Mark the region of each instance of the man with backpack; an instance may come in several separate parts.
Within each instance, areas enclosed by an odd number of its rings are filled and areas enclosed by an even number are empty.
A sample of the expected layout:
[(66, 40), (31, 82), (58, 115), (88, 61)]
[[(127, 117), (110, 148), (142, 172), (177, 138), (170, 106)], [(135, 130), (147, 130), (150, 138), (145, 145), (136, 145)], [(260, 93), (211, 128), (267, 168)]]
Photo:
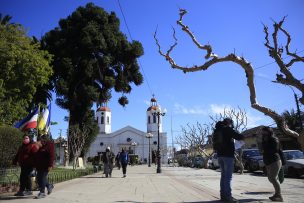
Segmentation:
[(234, 140), (240, 140), (244, 139), (244, 136), (236, 132), (233, 128), (234, 128), (233, 124), (233, 120), (229, 118), (225, 118), (224, 120), (216, 123), (215, 129), (213, 135), (213, 145), (214, 151), (216, 151), (218, 156), (218, 160), (221, 170), (220, 191), (221, 201), (234, 203), (239, 201), (232, 197), (231, 190), (231, 185), (232, 175), (234, 168), (234, 157), (235, 151)]
[(123, 178), (127, 177), (126, 176), (126, 171), (129, 160), (129, 156), (127, 152), (123, 149), (122, 148), (122, 152), (120, 154), (120, 160), (122, 168), (123, 174)]

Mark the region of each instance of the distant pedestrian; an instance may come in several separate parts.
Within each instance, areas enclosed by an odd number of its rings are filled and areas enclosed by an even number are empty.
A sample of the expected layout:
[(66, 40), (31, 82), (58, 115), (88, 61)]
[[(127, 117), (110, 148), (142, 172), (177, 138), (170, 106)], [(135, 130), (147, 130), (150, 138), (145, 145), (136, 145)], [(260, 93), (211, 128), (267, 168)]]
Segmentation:
[(17, 196), (23, 196), (32, 195), (32, 189), (31, 174), (33, 170), (34, 162), (34, 158), (33, 156), (35, 151), (33, 141), (29, 136), (25, 134), (23, 137), (23, 141), (21, 146), (20, 146), (16, 155), (13, 161), (13, 165), (17, 165), (17, 162), (21, 168), (20, 179), (19, 177), (20, 184), (19, 191), (14, 195)]
[(37, 172), (37, 180), (39, 187), (39, 193), (36, 197), (36, 199), (38, 199), (46, 197), (45, 190), (46, 187), (49, 195), (52, 191), (54, 187), (53, 185), (49, 183), (47, 178), (48, 174), (53, 167), (54, 161), (54, 154), (55, 156), (54, 147), (54, 143), (50, 140), (49, 139), (47, 135), (41, 135), (43, 136), (37, 138), (37, 142), (36, 143), (38, 151), (35, 154), (35, 165)]
[(233, 120), (229, 118), (225, 118), (224, 120), (216, 123), (215, 129), (213, 135), (213, 147), (216, 152), (218, 156), (218, 160), (221, 170), (220, 191), (221, 201), (228, 202), (237, 202), (239, 201), (232, 197), (231, 190), (231, 186), (232, 174), (234, 170), (234, 158), (235, 152), (234, 139), (238, 140), (242, 140), (244, 137), (240, 134), (233, 130), (234, 126), (233, 125)]
[(112, 173), (114, 161), (115, 156), (113, 152), (112, 153), (109, 146), (108, 148), (107, 146), (106, 151), (103, 156), (104, 169), (104, 173), (106, 177), (107, 178), (112, 176)]
[(124, 178), (126, 177), (127, 167), (129, 160), (129, 156), (127, 152), (123, 149), (122, 148), (122, 152), (120, 154), (120, 160), (122, 167), (123, 172), (123, 176)]
[(282, 166), (282, 162), (280, 158), (280, 153), (279, 142), (278, 138), (274, 135), (272, 128), (268, 127), (263, 127), (261, 131), (263, 142), (262, 140), (263, 156), (263, 160), (266, 167), (268, 179), (273, 185), (275, 190), (275, 194), (273, 196), (269, 197), (270, 200), (278, 202), (283, 202), (283, 199), (281, 194), (281, 190), (280, 183), (278, 179), (279, 172)]
[(118, 169), (119, 171), (121, 167), (120, 156), (120, 152), (118, 152), (115, 158), (116, 165)]

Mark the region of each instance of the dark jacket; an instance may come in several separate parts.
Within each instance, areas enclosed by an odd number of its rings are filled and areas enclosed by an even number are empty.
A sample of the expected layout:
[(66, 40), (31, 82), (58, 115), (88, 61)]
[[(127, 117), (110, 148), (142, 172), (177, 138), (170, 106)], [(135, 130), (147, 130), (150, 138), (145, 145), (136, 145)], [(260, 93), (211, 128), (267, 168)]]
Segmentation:
[(54, 143), (50, 141), (45, 141), (47, 142), (44, 142), (41, 148), (40, 147), (37, 153), (35, 153), (35, 167), (38, 171), (39, 170), (47, 171), (49, 167), (53, 167), (55, 155), (54, 148)]
[(121, 153), (120, 154), (120, 160), (121, 164), (126, 165), (127, 165), (129, 160), (129, 156), (127, 152), (123, 152)]
[(13, 163), (15, 166), (17, 163), (22, 167), (33, 167), (34, 163), (34, 154), (35, 150), (34, 149), (35, 145), (32, 143), (28, 143), (30, 144), (22, 144), (19, 148), (17, 153), (14, 158)]
[(262, 145), (263, 147), (263, 160), (266, 166), (277, 161), (280, 160), (279, 149), (279, 140), (275, 137), (271, 136), (268, 141), (263, 141)]
[(103, 163), (109, 164), (113, 164), (114, 162), (115, 156), (113, 152), (107, 150), (104, 154), (103, 157)]
[(220, 148), (217, 151), (218, 158), (219, 157), (234, 157), (235, 148), (234, 143), (234, 139), (236, 140), (240, 140), (244, 139), (244, 136), (236, 132), (236, 131), (229, 127), (223, 127), (219, 129), (222, 133), (222, 137), (224, 145)]

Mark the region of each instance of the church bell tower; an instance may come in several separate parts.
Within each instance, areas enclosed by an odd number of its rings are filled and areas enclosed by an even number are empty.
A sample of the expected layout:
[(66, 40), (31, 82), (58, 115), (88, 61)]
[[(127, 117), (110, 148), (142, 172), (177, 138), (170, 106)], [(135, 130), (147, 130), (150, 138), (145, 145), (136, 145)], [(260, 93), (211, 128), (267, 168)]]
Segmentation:
[(97, 109), (96, 114), (96, 116), (99, 128), (99, 132), (104, 134), (108, 134), (111, 133), (111, 112), (110, 108), (108, 108), (106, 103), (104, 103)]

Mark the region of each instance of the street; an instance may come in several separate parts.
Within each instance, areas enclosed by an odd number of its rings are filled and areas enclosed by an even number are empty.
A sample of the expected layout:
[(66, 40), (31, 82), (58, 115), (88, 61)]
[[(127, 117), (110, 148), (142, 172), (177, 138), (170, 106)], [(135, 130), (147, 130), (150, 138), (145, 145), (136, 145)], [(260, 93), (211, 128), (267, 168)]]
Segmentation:
[[(97, 202), (161, 202), (219, 202), (219, 188), (220, 172), (208, 169), (197, 169), (178, 167), (162, 167), (162, 174), (156, 174), (156, 168), (154, 165), (150, 168), (145, 165), (128, 167), (127, 178), (122, 178), (122, 172), (116, 169), (114, 169), (112, 178), (102, 178), (102, 173), (98, 173), (88, 176), (57, 184), (52, 194), (43, 199), (37, 200), (33, 200), (34, 196), (18, 198), (7, 194), (0, 197), (1, 202), (6, 203), (31, 203), (36, 201), (40, 203), (61, 203), (88, 202), (92, 203)], [(259, 175), (243, 174), (245, 175), (234, 174), (233, 179), (233, 196), (243, 202), (269, 202), (268, 197), (272, 195), (273, 189), (266, 177)], [(288, 177), (282, 185), (282, 192), (285, 202), (303, 202), (304, 196), (304, 179), (288, 179)], [(35, 195), (39, 192), (35, 191)]]

